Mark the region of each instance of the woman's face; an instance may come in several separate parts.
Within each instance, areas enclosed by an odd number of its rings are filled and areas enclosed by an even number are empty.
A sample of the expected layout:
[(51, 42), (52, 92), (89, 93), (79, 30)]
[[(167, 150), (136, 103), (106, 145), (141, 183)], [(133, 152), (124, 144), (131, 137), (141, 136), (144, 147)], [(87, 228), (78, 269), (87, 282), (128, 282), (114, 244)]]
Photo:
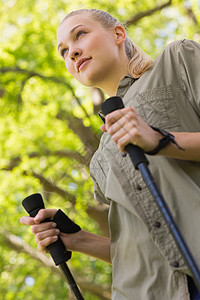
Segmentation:
[(95, 20), (88, 14), (79, 14), (67, 18), (60, 26), (57, 35), (58, 49), (65, 62), (67, 70), (81, 83), (87, 86), (96, 86), (104, 89), (108, 81), (112, 80), (112, 77), (116, 71), (115, 67), (120, 60), (118, 48), (116, 41), (116, 34), (114, 29), (106, 30), (100, 23)]

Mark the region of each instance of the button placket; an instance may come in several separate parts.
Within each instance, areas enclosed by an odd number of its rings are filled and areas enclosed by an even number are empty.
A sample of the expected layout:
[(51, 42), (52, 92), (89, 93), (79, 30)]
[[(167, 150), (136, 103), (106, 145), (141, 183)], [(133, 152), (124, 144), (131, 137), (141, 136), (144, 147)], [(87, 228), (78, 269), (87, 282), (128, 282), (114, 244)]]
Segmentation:
[(159, 221), (155, 221), (153, 225), (155, 228), (160, 228), (161, 227), (161, 223)]
[(138, 191), (142, 191), (142, 186), (139, 184), (137, 184), (136, 189)]
[(170, 265), (175, 268), (178, 268), (180, 265), (178, 261), (175, 261), (170, 264)]

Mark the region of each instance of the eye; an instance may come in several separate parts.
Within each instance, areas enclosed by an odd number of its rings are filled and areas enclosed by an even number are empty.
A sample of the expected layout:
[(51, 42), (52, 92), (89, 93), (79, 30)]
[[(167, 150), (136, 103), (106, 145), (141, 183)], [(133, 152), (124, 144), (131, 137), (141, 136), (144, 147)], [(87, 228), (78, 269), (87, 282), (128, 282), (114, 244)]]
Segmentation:
[(63, 58), (64, 58), (64, 57), (68, 51), (68, 50), (69, 49), (65, 48), (63, 49), (62, 49), (60, 53)]
[(87, 33), (87, 32), (83, 30), (79, 30), (76, 35), (76, 38), (78, 38), (82, 35)]

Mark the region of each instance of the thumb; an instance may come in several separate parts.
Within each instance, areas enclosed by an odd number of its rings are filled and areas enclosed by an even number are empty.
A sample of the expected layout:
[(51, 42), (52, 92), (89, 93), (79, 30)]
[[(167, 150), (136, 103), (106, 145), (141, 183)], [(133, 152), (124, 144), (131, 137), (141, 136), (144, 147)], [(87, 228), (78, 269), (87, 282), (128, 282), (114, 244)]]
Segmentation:
[(53, 218), (57, 211), (57, 209), (40, 209), (38, 213), (35, 217), (34, 219), (35, 223), (39, 223), (45, 219), (48, 218), (53, 219)]
[(107, 132), (106, 127), (106, 125), (104, 124), (100, 126), (100, 130), (103, 132)]

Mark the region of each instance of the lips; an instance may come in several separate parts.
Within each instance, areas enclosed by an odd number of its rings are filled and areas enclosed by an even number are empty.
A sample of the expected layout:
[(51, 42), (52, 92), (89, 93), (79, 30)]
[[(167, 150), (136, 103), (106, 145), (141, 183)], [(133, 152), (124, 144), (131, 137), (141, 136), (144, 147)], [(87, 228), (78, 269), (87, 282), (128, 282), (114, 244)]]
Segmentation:
[(79, 73), (81, 68), (85, 63), (86, 62), (90, 60), (92, 59), (90, 58), (81, 58), (83, 59), (79, 59), (79, 60), (76, 64), (76, 68)]

